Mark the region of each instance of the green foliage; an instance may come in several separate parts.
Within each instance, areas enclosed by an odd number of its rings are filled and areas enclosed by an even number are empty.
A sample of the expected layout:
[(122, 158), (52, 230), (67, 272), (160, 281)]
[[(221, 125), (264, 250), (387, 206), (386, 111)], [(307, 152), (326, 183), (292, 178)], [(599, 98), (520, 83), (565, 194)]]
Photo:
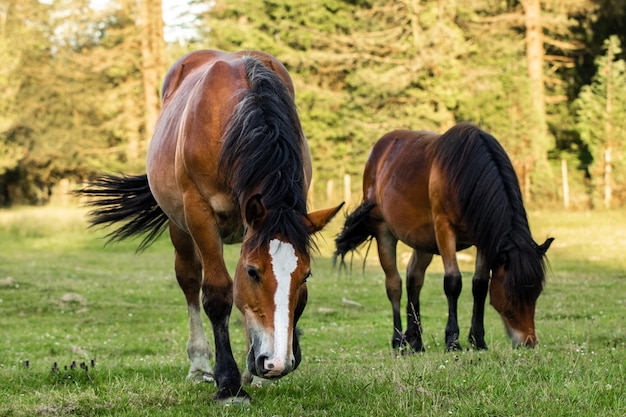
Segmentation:
[(38, 50), (41, 45), (45, 43), (45, 38), (49, 33), (46, 27), (39, 26), (36, 22), (25, 22), (27, 16), (33, 15), (38, 16), (45, 15), (47, 8), (36, 1), (26, 1), (22, 2), (9, 1), (2, 3), (3, 15), (0, 40), (0, 58), (3, 63), (0, 73), (0, 176), (17, 167), (20, 160), (28, 151), (28, 145), (21, 136), (14, 133), (18, 130), (26, 134), (31, 134), (30, 128), (21, 128), (22, 109), (20, 105), (20, 91), (28, 78), (29, 71), (25, 66), (29, 63), (38, 63), (41, 54)]
[(454, 23), (438, 18), (436, 2), (429, 2), (418, 11), (405, 2), (374, 3), (365, 5), (341, 1), (326, 1), (321, 5), (307, 1), (282, 1), (257, 2), (223, 2), (210, 13), (211, 32), (207, 33), (211, 47), (226, 49), (263, 49), (277, 56), (289, 69), (296, 83), (296, 97), (305, 130), (310, 142), (314, 160), (314, 178), (321, 181), (339, 178), (345, 173), (360, 177), (363, 163), (373, 142), (387, 131), (400, 128), (435, 129), (454, 124), (452, 109), (456, 108), (461, 70), (458, 62), (466, 55), (464, 34)]
[[(551, 0), (542, 2), (545, 55), (544, 75), (547, 98), (547, 122), (557, 146), (533, 135), (536, 115), (531, 106), (526, 56), (524, 9), (519, 1), (474, 0), (465, 2), (420, 1), (302, 0), (219, 0), (213, 7), (189, 8), (189, 13), (204, 9), (193, 23), (198, 33), (186, 42), (169, 45), (170, 63), (192, 49), (205, 47), (225, 50), (260, 49), (275, 55), (288, 67), (296, 86), (296, 99), (313, 154), (315, 186), (323, 188), (326, 180), (339, 180), (346, 173), (358, 179), (373, 141), (390, 130), (406, 128), (444, 131), (458, 121), (469, 120), (479, 123), (503, 143), (520, 174), (548, 151), (551, 158), (572, 160), (572, 181), (584, 185), (587, 164), (593, 156), (592, 174), (596, 179), (597, 149), (587, 132), (600, 132), (586, 122), (574, 124), (577, 108), (571, 107), (582, 86), (595, 75), (603, 40), (614, 34), (622, 39), (626, 16), (624, 2)], [(141, 43), (137, 3), (118, 0), (95, 12), (88, 0), (67, 0), (51, 2), (6, 0), (0, 4), (0, 57), (4, 64), (0, 72), (0, 205), (48, 202), (54, 184), (67, 177), (78, 182), (96, 171), (142, 171), (147, 139), (141, 61)], [(555, 174), (545, 163), (529, 175), (532, 194), (542, 205), (554, 204)], [(619, 154), (614, 154), (615, 201), (623, 201), (625, 171)], [(587, 101), (594, 84), (588, 84), (579, 103)], [(600, 120), (599, 113), (585, 116)], [(623, 52), (614, 61), (625, 58)]]
[[(626, 111), (626, 100), (624, 96), (626, 89), (626, 64), (624, 60), (615, 58), (621, 54), (621, 46), (617, 37), (613, 36), (605, 41), (605, 51), (607, 55), (599, 56), (596, 61), (598, 70), (590, 85), (583, 86), (576, 104), (578, 122), (577, 126), (580, 135), (584, 142), (590, 149), (595, 160), (600, 160), (603, 149), (614, 142), (619, 145), (620, 138), (624, 137), (626, 126), (623, 115)], [(607, 137), (607, 124), (613, 128), (614, 137)], [(612, 107), (612, 114), (606, 115), (607, 107)], [(607, 116), (611, 116), (611, 120), (607, 120)]]
[(0, 129), (0, 149), (6, 149), (0, 167), (0, 205), (18, 202), (41, 204), (48, 201), (52, 187), (63, 178), (81, 179), (98, 170), (132, 169), (135, 162), (127, 160), (125, 147), (129, 140), (141, 134), (142, 110), (141, 74), (137, 64), (139, 52), (136, 22), (127, 15), (133, 10), (117, 10), (111, 15), (98, 15), (90, 9), (86, 1), (60, 2), (47, 6), (35, 1), (28, 8), (24, 2), (7, 9), (8, 24), (0, 40), (0, 53), (4, 53), (3, 45), (11, 46), (4, 75), (0, 75), (0, 85), (10, 84), (0, 99), (0, 104), (6, 111)]
[[(15, 416), (103, 415), (148, 416), (152, 415), (295, 416), (434, 416), (449, 415), (472, 416), (564, 416), (623, 416), (626, 412), (625, 391), (626, 335), (623, 318), (626, 289), (623, 280), (626, 261), (622, 255), (624, 231), (614, 226), (623, 220), (623, 212), (531, 212), (530, 219), (535, 237), (556, 236), (548, 255), (552, 265), (545, 290), (538, 300), (536, 321), (540, 345), (534, 350), (512, 349), (498, 314), (486, 304), (486, 335), (490, 351), (445, 353), (443, 338), (447, 309), (442, 287), (442, 267), (436, 258), (428, 272), (421, 298), (426, 354), (396, 355), (389, 346), (392, 333), (391, 308), (385, 294), (383, 274), (373, 249), (361, 273), (362, 257), (355, 256), (352, 273), (340, 273), (331, 266), (332, 237), (342, 223), (335, 219), (320, 239), (321, 254), (315, 259), (309, 286), (309, 302), (301, 320), (303, 361), (298, 370), (278, 382), (258, 388), (248, 387), (254, 401), (248, 407), (224, 407), (212, 402), (215, 386), (185, 381), (189, 363), (185, 351), (188, 327), (184, 297), (174, 278), (172, 249), (166, 235), (141, 255), (135, 255), (136, 241), (103, 247), (103, 231), (86, 231), (85, 211), (30, 208), (0, 212), (0, 326), (4, 332), (0, 342), (0, 415)], [(466, 282), (459, 303), (460, 326), (466, 335), (471, 315), (471, 261), (462, 261), (461, 266)], [(246, 350), (240, 313), (234, 310), (231, 320), (233, 349), (238, 363), (243, 366)], [(225, 249), (228, 267), (232, 272), (239, 253), (237, 245)], [(405, 260), (410, 251), (401, 245), (398, 251), (399, 261)], [(205, 318), (205, 328), (210, 336), (210, 326)], [(590, 223), (595, 233), (588, 233)]]
[[(523, 19), (520, 7), (495, 7), (492, 2), (475, 2), (471, 4), (450, 6), (433, 0), (416, 2), (384, 2), (356, 7), (351, 3), (338, 7), (312, 7), (310, 2), (301, 1), (243, 2), (222, 2), (209, 15), (211, 47), (226, 49), (267, 48), (286, 64), (296, 82), (298, 103), (314, 159), (314, 178), (323, 185), (324, 180), (341, 178), (345, 173), (359, 178), (366, 157), (374, 141), (387, 131), (406, 128), (444, 131), (459, 121), (469, 120), (479, 123), (503, 142), (519, 171), (536, 158), (539, 147), (532, 133), (534, 124), (531, 108), (526, 66)], [(544, 174), (533, 179), (539, 190), (541, 182), (552, 184), (553, 178)], [(518, 24), (510, 25), (506, 15), (515, 12)]]
[(15, 99), (20, 86), (20, 80), (15, 79), (14, 76), (20, 62), (19, 56), (19, 52), (12, 48), (8, 39), (0, 38), (0, 59), (4, 64), (0, 70), (0, 175), (16, 166), (17, 162), (25, 151), (22, 147), (17, 144), (13, 143), (6, 138), (5, 133), (10, 130), (18, 116)]
[[(590, 169), (595, 184), (600, 185), (604, 183), (603, 175), (607, 169), (613, 168), (617, 175), (612, 180), (622, 188), (626, 186), (624, 151), (626, 147), (626, 121), (624, 117), (626, 113), (626, 62), (622, 59), (618, 59), (621, 53), (621, 45), (617, 36), (613, 36), (605, 41), (605, 55), (599, 56), (596, 61), (598, 71), (592, 80), (591, 84), (583, 86), (578, 98), (574, 103), (577, 119), (576, 126), (582, 141), (589, 151), (592, 158)], [(610, 152), (611, 157), (610, 161), (605, 161), (606, 152)]]

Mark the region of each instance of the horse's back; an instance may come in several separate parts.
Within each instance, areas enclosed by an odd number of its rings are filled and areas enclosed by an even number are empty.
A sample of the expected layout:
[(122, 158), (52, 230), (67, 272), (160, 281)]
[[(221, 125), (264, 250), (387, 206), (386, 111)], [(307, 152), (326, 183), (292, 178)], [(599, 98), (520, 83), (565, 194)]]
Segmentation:
[(432, 162), (431, 145), (440, 135), (433, 132), (421, 131), (398, 130), (386, 134), (378, 140), (372, 149), (365, 168), (363, 184), (364, 195), (366, 199), (376, 204), (372, 212), (373, 217), (381, 218), (396, 238), (413, 247), (437, 252), (429, 197), (429, 179)]
[[(220, 60), (220, 53), (212, 51), (198, 51), (189, 54), (178, 60), (168, 72), (163, 83), (162, 98), (162, 106), (149, 147), (147, 157), (147, 173), (151, 191), (159, 205), (168, 216), (170, 220), (182, 229), (186, 229), (183, 207), (183, 192), (194, 180), (187, 174), (196, 168), (189, 165), (202, 166), (202, 174), (210, 181), (205, 181), (203, 186), (215, 189), (209, 192), (217, 196), (219, 185), (217, 178), (217, 161), (220, 145), (219, 140), (223, 126), (227, 121), (224, 115), (229, 113), (227, 106), (234, 106), (228, 102), (234, 92), (244, 84), (235, 82), (234, 68)], [(187, 155), (195, 155), (205, 162), (186, 160)]]
[[(199, 193), (213, 211), (223, 218), (240, 219), (229, 190), (225, 186), (218, 168), (222, 139), (241, 92), (249, 88), (244, 62), (247, 57), (254, 57), (279, 76), (293, 96), (293, 84), (284, 66), (272, 56), (258, 51), (243, 51), (231, 53), (211, 50), (200, 50), (188, 54), (179, 59), (170, 69), (164, 79), (162, 91), (162, 107), (148, 151), (147, 160), (147, 172), (151, 190), (159, 205), (172, 221), (182, 229), (186, 229), (183, 211), (183, 194), (189, 189)], [(236, 225), (224, 227), (234, 229)]]
[(162, 87), (162, 100), (164, 105), (188, 76), (199, 68), (209, 66), (216, 62), (235, 63), (246, 57), (253, 57), (257, 59), (267, 67), (273, 70), (285, 83), (291, 94), (294, 95), (294, 90), (293, 83), (284, 65), (274, 57), (264, 52), (253, 50), (249, 50), (234, 52), (226, 52), (214, 50), (199, 50), (188, 53), (175, 62), (165, 76)]

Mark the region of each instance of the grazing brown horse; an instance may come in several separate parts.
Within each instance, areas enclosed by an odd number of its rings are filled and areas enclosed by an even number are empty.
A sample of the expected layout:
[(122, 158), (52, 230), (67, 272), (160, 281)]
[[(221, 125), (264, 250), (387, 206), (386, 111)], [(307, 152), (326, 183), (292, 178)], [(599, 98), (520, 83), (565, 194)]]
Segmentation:
[[(294, 102), (293, 84), (284, 66), (272, 56), (254, 50), (232, 53), (204, 50), (188, 54), (175, 63), (164, 79), (161, 109), (147, 156), (147, 174), (138, 176), (102, 176), (77, 194), (93, 198), (92, 225), (124, 223), (110, 235), (112, 241), (148, 232), (139, 249), (146, 248), (169, 224), (169, 234), (175, 250), (175, 275), (187, 301), (190, 333), (186, 349), (191, 363), (188, 378), (195, 381), (215, 381), (217, 387), (216, 400), (246, 401), (250, 396), (242, 389), (242, 378), (232, 354), (229, 332), (229, 322), (233, 301), (243, 314), (248, 340), (247, 370), (252, 374), (264, 378), (278, 378), (296, 369), (301, 359), (296, 324), (306, 305), (312, 235), (323, 227), (342, 207), (307, 213), (306, 198), (311, 176), (311, 158)], [(234, 288), (223, 258), (223, 244), (242, 242), (240, 257), (235, 273)], [(211, 367), (211, 350), (202, 326), (201, 303), (212, 324), (215, 347), (215, 365)]]
[[(495, 138), (471, 124), (459, 124), (442, 135), (426, 131), (394, 131), (383, 136), (374, 146), (366, 163), (363, 180), (363, 200), (360, 206), (347, 217), (342, 232), (337, 236), (335, 258), (344, 256), (372, 237), (376, 239), (380, 261), (386, 277), (386, 291), (392, 306), (394, 331), (391, 345), (398, 348), (408, 343), (414, 351), (423, 351), (419, 297), (426, 270), (434, 254), (441, 254), (444, 266), (444, 289), (448, 303), (448, 319), (445, 331), (446, 346), (449, 350), (460, 349), (457, 316), (457, 302), (462, 286), (456, 251), (475, 245), (478, 250), (472, 288), (474, 303), (469, 339), (474, 348), (487, 349), (484, 337), (484, 303), (489, 291), (491, 303), (501, 316), (513, 345), (534, 346), (537, 342), (534, 319), (536, 301), (542, 290), (545, 276), (545, 254), (553, 239), (539, 245), (532, 239), (516, 175), (507, 155)], [(408, 296), (406, 333), (402, 333), (400, 310), (402, 283), (396, 264), (396, 244), (400, 240), (414, 249), (407, 268), (406, 288)]]

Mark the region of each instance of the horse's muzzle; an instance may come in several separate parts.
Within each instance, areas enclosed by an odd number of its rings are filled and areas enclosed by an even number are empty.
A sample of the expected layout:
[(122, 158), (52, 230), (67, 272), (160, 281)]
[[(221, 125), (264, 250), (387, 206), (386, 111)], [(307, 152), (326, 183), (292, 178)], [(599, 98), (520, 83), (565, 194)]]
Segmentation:
[(256, 353), (254, 341), (251, 341), (250, 346), (251, 346), (247, 356), (247, 368), (255, 376), (268, 379), (277, 379), (282, 377), (295, 370), (299, 365), (301, 361), (301, 354), (298, 339), (297, 332), (294, 332), (292, 347), (293, 353), (286, 358), (272, 357), (268, 354), (263, 352)]
[(273, 379), (277, 379), (282, 377), (293, 371), (298, 366), (295, 358), (291, 358), (287, 360), (275, 357), (271, 358), (265, 354), (256, 355), (254, 349), (250, 349), (247, 359), (247, 366), (249, 371), (254, 375), (262, 378)]
[(512, 343), (513, 348), (524, 347), (533, 348), (538, 344), (538, 340), (534, 333), (524, 334), (518, 331), (506, 327), (507, 333)]

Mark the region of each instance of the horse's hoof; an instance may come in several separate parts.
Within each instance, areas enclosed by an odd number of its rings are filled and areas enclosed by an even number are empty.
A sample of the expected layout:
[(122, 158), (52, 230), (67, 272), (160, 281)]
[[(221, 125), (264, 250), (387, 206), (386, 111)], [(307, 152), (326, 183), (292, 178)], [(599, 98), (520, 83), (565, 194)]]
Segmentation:
[(267, 379), (253, 375), (246, 369), (242, 376), (242, 385), (249, 385), (255, 388), (260, 388), (260, 387), (268, 385), (272, 383), (272, 380)]
[(468, 339), (472, 349), (477, 350), (488, 350), (487, 345), (484, 339), (484, 337), (476, 337), (472, 330), (470, 333)]
[(230, 389), (226, 388), (221, 388), (215, 395), (214, 399), (220, 404), (227, 406), (246, 406), (250, 405), (251, 399), (250, 395), (245, 391), (241, 388), (234, 392)]
[(486, 344), (482, 343), (470, 343), (473, 350), (488, 350), (488, 348)]
[(203, 383), (213, 383), (215, 382), (214, 377), (212, 372), (200, 371), (199, 369), (198, 371), (190, 372), (187, 377), (187, 381), (188, 380), (196, 384)]
[(237, 406), (244, 407), (250, 406), (251, 402), (251, 398), (247, 397), (227, 397), (229, 398), (220, 399), (216, 399), (217, 402), (225, 407), (233, 406)]
[(460, 343), (456, 342), (454, 343), (453, 343), (446, 347), (448, 352), (461, 351), (462, 349)]
[(406, 338), (402, 337), (394, 337), (392, 340), (392, 348), (395, 350), (401, 350), (405, 348), (407, 343), (407, 342)]
[(424, 353), (426, 350), (424, 346), (420, 343), (421, 344), (411, 345), (411, 349), (412, 353)]
[(242, 375), (241, 381), (242, 385), (251, 385), (253, 381), (254, 377), (248, 369), (245, 369), (245, 370)]
[(259, 388), (263, 386), (267, 386), (272, 384), (273, 381), (271, 380), (255, 376), (254, 375), (250, 383), (251, 387)]

